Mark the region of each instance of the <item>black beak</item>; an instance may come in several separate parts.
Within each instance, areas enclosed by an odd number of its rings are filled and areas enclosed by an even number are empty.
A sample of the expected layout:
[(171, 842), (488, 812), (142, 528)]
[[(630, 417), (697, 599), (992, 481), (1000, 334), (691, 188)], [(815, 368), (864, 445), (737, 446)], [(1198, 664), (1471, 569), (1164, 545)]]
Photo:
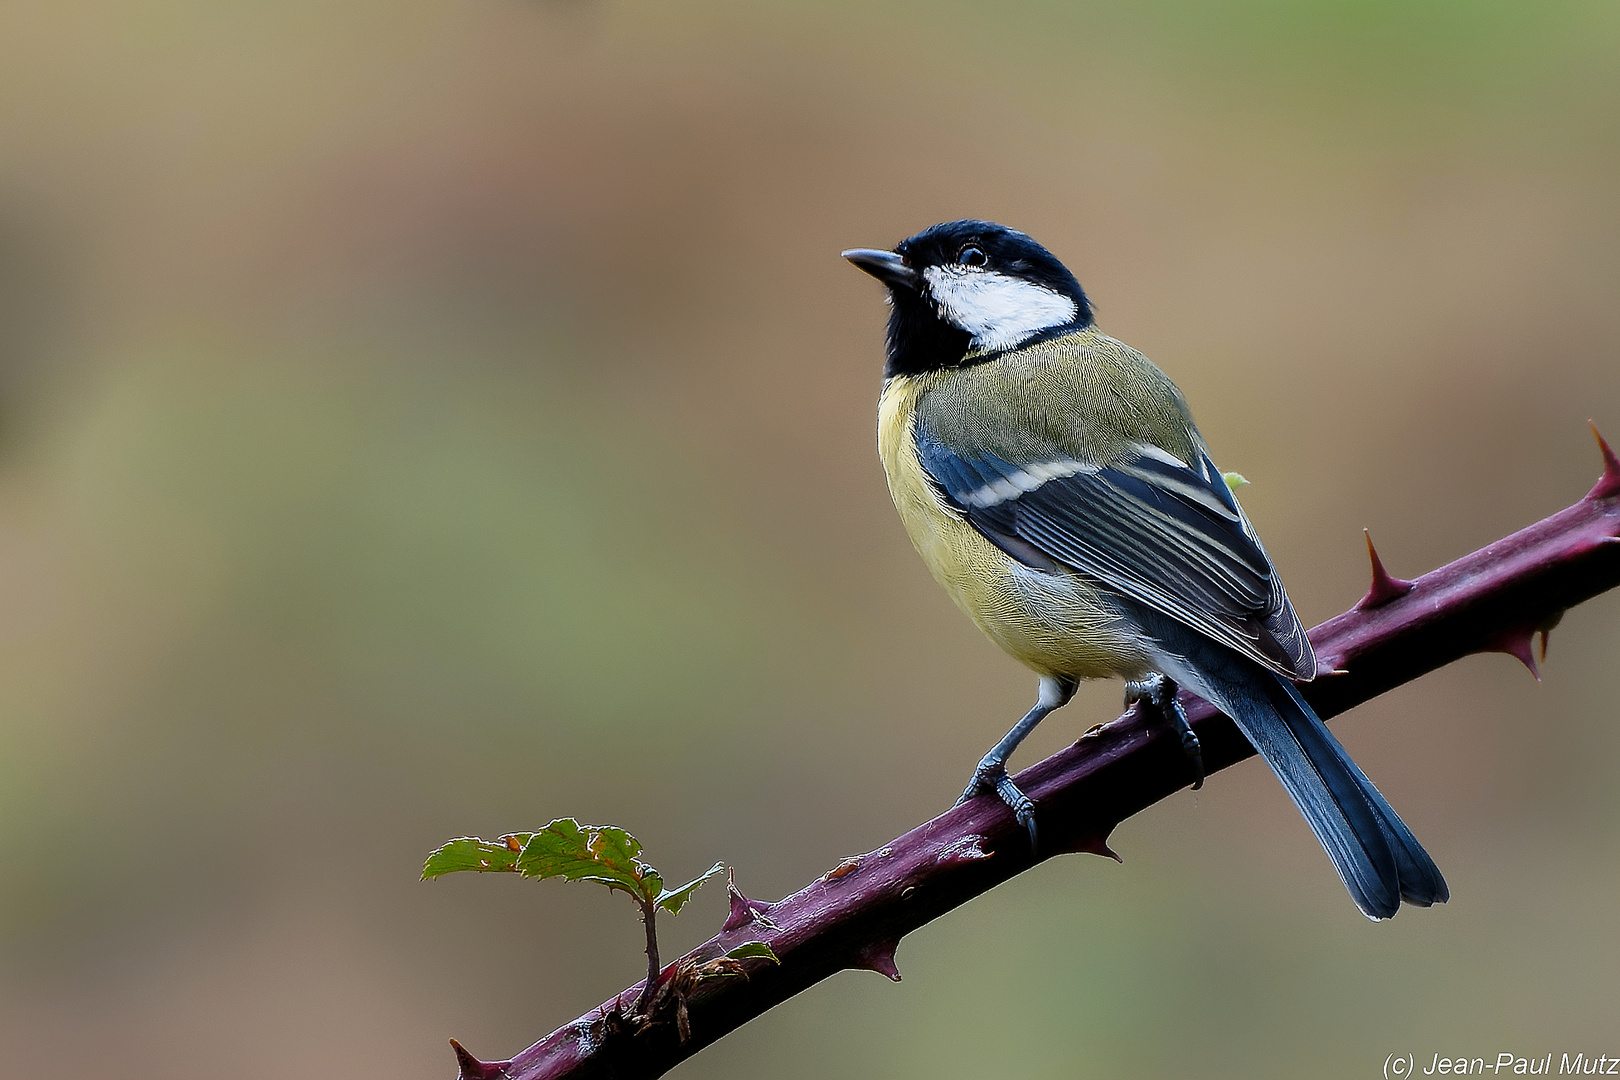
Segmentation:
[(903, 287), (912, 291), (920, 291), (921, 277), (916, 271), (905, 265), (903, 257), (895, 252), (875, 249), (850, 249), (841, 253), (843, 257), (859, 268), (892, 287)]

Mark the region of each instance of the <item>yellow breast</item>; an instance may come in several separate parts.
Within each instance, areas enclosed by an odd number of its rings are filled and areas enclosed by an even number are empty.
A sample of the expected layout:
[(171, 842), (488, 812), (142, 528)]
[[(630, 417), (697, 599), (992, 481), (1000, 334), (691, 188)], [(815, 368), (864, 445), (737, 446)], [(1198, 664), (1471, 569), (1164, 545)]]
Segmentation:
[(912, 430), (917, 399), (941, 373), (916, 377), (896, 376), (885, 382), (879, 408), (878, 441), (891, 495), (908, 534), (931, 574), (982, 631), (1012, 656), (1042, 675), (1062, 675), (1078, 679), (1115, 676), (1138, 677), (1151, 666), (1136, 638), (1099, 604), (1093, 587), (1077, 574), (1048, 574), (1021, 565), (988, 541), (935, 491), (920, 463)]

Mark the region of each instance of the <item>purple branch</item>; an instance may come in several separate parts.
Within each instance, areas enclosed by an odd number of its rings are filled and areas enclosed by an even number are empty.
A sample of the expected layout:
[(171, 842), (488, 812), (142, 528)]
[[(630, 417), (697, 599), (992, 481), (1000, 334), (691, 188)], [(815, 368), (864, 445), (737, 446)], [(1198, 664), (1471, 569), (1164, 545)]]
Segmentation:
[[(621, 1002), (645, 983), (630, 988), (506, 1062), (483, 1063), (456, 1045), (463, 1080), (538, 1080), (565, 1077), (655, 1077), (773, 1006), (844, 968), (865, 968), (899, 980), (893, 956), (900, 937), (1034, 865), (1024, 831), (997, 799), (986, 796), (952, 809), (865, 855), (847, 861), (776, 904), (750, 900), (731, 886), (732, 911), (721, 933), (670, 967), (710, 960), (747, 941), (765, 940), (781, 962), (747, 961), (749, 978), (714, 978), (697, 983), (681, 1000), (690, 1027), (684, 1040), (673, 1015), (640, 1025), (622, 1011)], [(1324, 675), (1301, 689), (1325, 719), (1470, 653), (1505, 651), (1536, 672), (1531, 636), (1549, 631), (1565, 609), (1620, 584), (1620, 462), (1599, 436), (1605, 475), (1583, 500), (1557, 514), (1409, 583), (1388, 576), (1371, 548), (1375, 580), (1367, 598), (1310, 632)], [(1039, 806), (1044, 858), (1069, 851), (1113, 856), (1105, 841), (1117, 823), (1192, 782), (1189, 761), (1168, 728), (1133, 711), (1089, 732), (1075, 744), (1017, 774), (1018, 784)], [(1183, 699), (1201, 741), (1206, 772), (1213, 773), (1255, 753), (1231, 722), (1196, 697)]]

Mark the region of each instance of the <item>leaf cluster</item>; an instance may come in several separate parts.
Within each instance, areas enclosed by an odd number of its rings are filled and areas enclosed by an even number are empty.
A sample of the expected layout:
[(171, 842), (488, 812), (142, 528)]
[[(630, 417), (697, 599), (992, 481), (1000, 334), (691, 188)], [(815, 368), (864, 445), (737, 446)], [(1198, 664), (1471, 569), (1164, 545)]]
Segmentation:
[(430, 854), (421, 873), (425, 881), (456, 872), (513, 872), (532, 879), (562, 878), (567, 881), (593, 881), (629, 895), (645, 910), (662, 909), (676, 915), (701, 885), (721, 872), (724, 864), (718, 863), (695, 879), (672, 889), (665, 887), (661, 873), (639, 858), (643, 847), (635, 837), (619, 827), (583, 825), (571, 818), (562, 818), (537, 831), (506, 834), (492, 841), (474, 837), (455, 838)]

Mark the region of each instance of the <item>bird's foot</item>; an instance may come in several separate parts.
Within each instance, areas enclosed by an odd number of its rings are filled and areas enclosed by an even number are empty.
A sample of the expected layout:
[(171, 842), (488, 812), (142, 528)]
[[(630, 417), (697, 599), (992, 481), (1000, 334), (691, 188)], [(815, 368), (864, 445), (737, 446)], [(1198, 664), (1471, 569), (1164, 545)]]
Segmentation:
[(1177, 697), (1177, 687), (1174, 681), (1161, 674), (1154, 674), (1143, 680), (1126, 683), (1125, 702), (1127, 707), (1138, 702), (1145, 702), (1155, 709), (1179, 736), (1183, 752), (1193, 765), (1195, 780), (1192, 786), (1193, 790), (1200, 789), (1205, 777), (1200, 740), (1191, 727)]
[(955, 805), (959, 805), (978, 795), (992, 790), (1013, 811), (1016, 821), (1025, 828), (1029, 836), (1032, 855), (1038, 851), (1038, 834), (1033, 801), (1018, 788), (1007, 774), (1004, 763), (987, 759), (979, 764), (972, 780)]

